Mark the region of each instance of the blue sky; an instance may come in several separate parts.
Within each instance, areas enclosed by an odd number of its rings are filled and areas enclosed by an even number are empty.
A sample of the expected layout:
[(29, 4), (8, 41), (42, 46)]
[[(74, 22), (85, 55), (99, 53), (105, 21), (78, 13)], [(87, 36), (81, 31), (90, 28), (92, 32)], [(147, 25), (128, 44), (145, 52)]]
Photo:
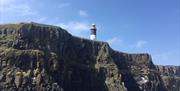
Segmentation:
[(72, 34), (80, 37), (89, 38), (89, 28), (92, 23), (96, 24), (98, 28), (97, 36), (99, 40), (103, 41), (107, 41), (113, 49), (120, 51), (131, 53), (148, 53), (152, 55), (153, 61), (155, 64), (168, 65), (180, 65), (180, 0), (0, 0), (0, 24), (4, 23), (27, 22), (32, 21), (40, 23), (50, 24), (60, 26), (68, 30)]

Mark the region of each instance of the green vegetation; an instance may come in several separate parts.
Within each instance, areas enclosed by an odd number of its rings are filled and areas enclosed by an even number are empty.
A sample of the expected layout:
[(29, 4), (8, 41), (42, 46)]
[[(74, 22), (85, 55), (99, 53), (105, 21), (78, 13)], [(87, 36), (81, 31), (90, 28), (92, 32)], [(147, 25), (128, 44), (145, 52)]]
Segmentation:
[(166, 78), (174, 78), (174, 75), (161, 75), (161, 77)]
[(0, 53), (2, 54), (6, 54), (10, 52), (14, 52), (18, 50), (17, 49), (11, 48), (0, 47)]
[(5, 41), (12, 41), (16, 39), (16, 36), (14, 35), (0, 35), (0, 40)]
[(10, 54), (15, 54), (17, 56), (24, 54), (26, 54), (30, 56), (43, 56), (44, 54), (44, 52), (39, 50), (20, 50), (12, 48), (0, 47), (0, 55), (5, 54), (5, 55)]

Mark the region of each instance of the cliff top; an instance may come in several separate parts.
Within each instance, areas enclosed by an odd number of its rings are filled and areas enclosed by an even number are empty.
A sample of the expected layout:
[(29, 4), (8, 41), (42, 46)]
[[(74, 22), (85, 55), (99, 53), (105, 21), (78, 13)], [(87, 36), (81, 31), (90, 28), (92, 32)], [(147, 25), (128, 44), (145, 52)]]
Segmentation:
[[(156, 67), (153, 63), (150, 55), (145, 53), (137, 54), (132, 54), (120, 52), (116, 51), (111, 48), (107, 42), (97, 41), (81, 38), (73, 36), (65, 30), (57, 26), (53, 26), (31, 22), (29, 23), (6, 24), (0, 25), (0, 90), (6, 91), (9, 89), (23, 89), (26, 91), (37, 91), (35, 89), (47, 89), (51, 87), (58, 90), (54, 91), (60, 91), (61, 87), (65, 91), (73, 91), (74, 87), (78, 91), (140, 91), (143, 89), (147, 90), (152, 88), (161, 91), (166, 91), (162, 81), (161, 80), (159, 72), (163, 73), (168, 71), (167, 75), (168, 74), (174, 73), (174, 75), (179, 74), (179, 71), (174, 71), (174, 69), (169, 69), (165, 70), (160, 67)], [(153, 88), (149, 85), (144, 86), (146, 84), (153, 84)], [(25, 90), (29, 88), (31, 90)], [(105, 90), (107, 88), (110, 90)], [(154, 84), (158, 83), (158, 85)]]
[[(21, 35), (22, 31), (26, 32), (25, 31), (29, 32), (27, 31), (31, 30), (29, 31), (34, 31), (33, 33), (37, 33), (36, 32), (41, 29), (37, 29), (39, 28), (45, 28), (40, 30), (46, 31), (50, 31), (53, 30), (58, 31), (62, 31), (66, 33), (66, 34), (64, 35), (73, 36), (69, 33), (64, 29), (58, 26), (55, 26), (46, 24), (42, 24), (34, 22), (18, 22), (20, 23), (5, 24), (1, 24), (0, 27), (0, 39), (4, 39), (2, 37), (4, 36), (1, 36), (2, 34), (13, 35), (17, 33), (19, 34), (20, 33)], [(74, 36), (72, 37), (88, 41), (99, 43), (101, 44), (105, 44), (109, 46), (109, 44), (108, 43), (104, 41), (100, 41), (98, 40), (94, 41), (89, 39), (76, 36)], [(128, 54), (133, 54), (138, 55), (136, 54), (141, 55), (145, 55), (143, 54), (150, 55), (147, 53), (130, 53)], [(34, 27), (39, 27), (35, 29), (37, 30), (36, 31), (32, 30), (31, 28)], [(9, 38), (15, 38), (11, 36), (10, 36)], [(30, 28), (28, 29), (22, 29), (24, 28)], [(119, 52), (121, 53), (125, 53), (126, 52)], [(118, 52), (120, 51), (118, 51), (114, 50), (114, 51)], [(28, 34), (28, 33), (24, 33), (24, 34)], [(21, 32), (18, 31), (21, 30)]]

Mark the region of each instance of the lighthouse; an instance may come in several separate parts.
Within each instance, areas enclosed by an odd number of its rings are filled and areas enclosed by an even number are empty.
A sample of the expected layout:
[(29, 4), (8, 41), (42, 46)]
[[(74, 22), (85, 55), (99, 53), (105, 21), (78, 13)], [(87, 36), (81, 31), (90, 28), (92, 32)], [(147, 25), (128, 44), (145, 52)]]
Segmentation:
[(93, 23), (90, 29), (91, 34), (90, 35), (90, 39), (92, 40), (96, 40), (96, 31), (97, 31), (95, 23), (94, 25)]

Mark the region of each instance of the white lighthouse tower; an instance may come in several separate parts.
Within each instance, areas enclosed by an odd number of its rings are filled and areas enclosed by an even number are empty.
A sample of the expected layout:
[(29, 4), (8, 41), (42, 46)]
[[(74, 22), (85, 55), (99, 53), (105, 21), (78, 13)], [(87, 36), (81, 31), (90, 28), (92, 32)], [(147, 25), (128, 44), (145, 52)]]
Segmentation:
[(94, 25), (93, 23), (90, 29), (91, 33), (90, 38), (92, 40), (96, 40), (96, 31), (97, 31), (95, 23)]

